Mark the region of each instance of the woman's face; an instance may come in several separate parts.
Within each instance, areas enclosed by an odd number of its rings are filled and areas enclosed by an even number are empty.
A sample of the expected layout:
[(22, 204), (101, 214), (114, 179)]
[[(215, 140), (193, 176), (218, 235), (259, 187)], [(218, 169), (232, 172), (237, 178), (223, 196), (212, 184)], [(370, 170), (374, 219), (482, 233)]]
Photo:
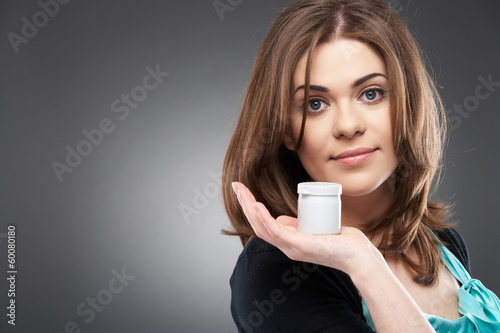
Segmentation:
[[(343, 187), (343, 194), (349, 196), (359, 196), (373, 192), (385, 183), (398, 165), (398, 160), (394, 151), (390, 114), (389, 85), (384, 61), (377, 53), (365, 44), (354, 40), (340, 39), (319, 45), (313, 53), (310, 75), (310, 95), (303, 139), (298, 151), (298, 155), (304, 167), (313, 180), (340, 183)], [(302, 120), (302, 106), (304, 99), (305, 72), (307, 55), (300, 59), (293, 78), (293, 109), (291, 119), (292, 136), (286, 135), (284, 141), (288, 149), (293, 150), (298, 139)]]

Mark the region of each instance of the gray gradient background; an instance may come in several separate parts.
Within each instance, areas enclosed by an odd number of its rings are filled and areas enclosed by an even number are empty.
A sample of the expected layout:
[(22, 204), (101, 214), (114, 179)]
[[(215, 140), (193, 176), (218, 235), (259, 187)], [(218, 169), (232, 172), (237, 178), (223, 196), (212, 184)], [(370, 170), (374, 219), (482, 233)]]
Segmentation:
[[(273, 18), (291, 1), (281, 0), (245, 0), (220, 20), (211, 1), (73, 1), (61, 7), (58, 14), (15, 54), (6, 36), (10, 32), (20, 33), (23, 16), (32, 17), (40, 8), (36, 1), (2, 0), (0, 4), (0, 29), (1, 173), (1, 204), (0, 237), (7, 232), (7, 224), (16, 224), (18, 233), (17, 326), (6, 325), (7, 286), (3, 277), (0, 283), (1, 332), (62, 332), (67, 322), (75, 321), (84, 332), (236, 332), (229, 311), (230, 297), (229, 278), (241, 248), (238, 239), (219, 235), (220, 229), (228, 223), (218, 194), (187, 223), (180, 213), (180, 204), (192, 205), (196, 189), (214, 188), (210, 173), (219, 173), (231, 133), (235, 125), (255, 54)], [(499, 157), (500, 87), (450, 136), (443, 182), (436, 195), (455, 202), (459, 229), (469, 246), (474, 276), (500, 295), (500, 269), (498, 263), (500, 181), (498, 169)], [(434, 70), (446, 106), (461, 103), (476, 90), (479, 75), (500, 81), (500, 2), (493, 0), (472, 1), (456, 0), (401, 0), (402, 11)], [(96, 128), (103, 117), (111, 119), (116, 128), (60, 183), (50, 166), (53, 161), (64, 162), (66, 145), (73, 147), (84, 138), (81, 131)], [(110, 109), (111, 102), (142, 82), (147, 66), (157, 66), (171, 75), (122, 121)], [(75, 311), (77, 305), (107, 287), (113, 269), (120, 270), (136, 277), (88, 324)], [(6, 274), (6, 238), (0, 238), (0, 277)]]

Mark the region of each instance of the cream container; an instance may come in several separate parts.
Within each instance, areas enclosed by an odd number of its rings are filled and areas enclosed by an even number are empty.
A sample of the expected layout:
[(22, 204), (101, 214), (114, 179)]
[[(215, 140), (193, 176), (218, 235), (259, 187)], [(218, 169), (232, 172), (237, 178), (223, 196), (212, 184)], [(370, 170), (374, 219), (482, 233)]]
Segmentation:
[(336, 183), (322, 182), (305, 182), (298, 184), (298, 231), (314, 234), (339, 234), (341, 226), (341, 200), (340, 196), (342, 192), (342, 186)]

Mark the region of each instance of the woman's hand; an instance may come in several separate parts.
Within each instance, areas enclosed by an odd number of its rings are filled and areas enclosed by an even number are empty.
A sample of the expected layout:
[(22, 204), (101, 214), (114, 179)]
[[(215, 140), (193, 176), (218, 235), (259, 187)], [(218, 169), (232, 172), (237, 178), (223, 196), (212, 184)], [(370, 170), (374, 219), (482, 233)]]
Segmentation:
[(293, 260), (315, 263), (341, 270), (350, 275), (358, 272), (360, 268), (367, 267), (364, 263), (373, 260), (374, 256), (383, 259), (380, 253), (360, 230), (350, 227), (342, 227), (340, 235), (315, 235), (297, 231), (297, 219), (289, 216), (280, 216), (275, 220), (270, 214), (266, 207), (261, 203), (257, 202), (247, 187), (240, 183), (234, 181), (233, 188), (248, 220), (258, 237), (277, 247), (286, 255)]
[(233, 188), (248, 220), (252, 226), (257, 236), (277, 247), (291, 259), (319, 264), (341, 270), (349, 275), (363, 298), (369, 310), (377, 332), (383, 333), (390, 332), (419, 332), (434, 332), (432, 327), (418, 306), (404, 287), (392, 272), (380, 252), (360, 230), (350, 227), (342, 227), (340, 235), (314, 235), (297, 231), (297, 219), (287, 216), (281, 216), (274, 220), (264, 205), (256, 201), (253, 195), (243, 184), (235, 182)]

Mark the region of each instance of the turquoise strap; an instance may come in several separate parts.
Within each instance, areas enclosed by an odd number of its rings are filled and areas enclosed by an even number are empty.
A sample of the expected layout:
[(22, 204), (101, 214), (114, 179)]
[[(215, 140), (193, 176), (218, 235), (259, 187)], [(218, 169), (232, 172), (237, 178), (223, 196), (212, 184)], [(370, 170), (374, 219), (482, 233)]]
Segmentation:
[(479, 280), (471, 278), (469, 274), (462, 264), (446, 247), (441, 245), (440, 248), (441, 252), (441, 256), (446, 266), (457, 280), (462, 284), (458, 292), (459, 306), (459, 312), (470, 319), (476, 328), (476, 332), (500, 332), (500, 301), (496, 295), (490, 290), (485, 287)]
[[(461, 332), (465, 333), (472, 332), (486, 333), (495, 332), (500, 332), (500, 301), (496, 295), (488, 289), (477, 279), (471, 279), (470, 275), (457, 258), (444, 246), (440, 244), (440, 255), (447, 268), (452, 274), (462, 285), (458, 291), (459, 307), (459, 312), (464, 316), (454, 320), (449, 320), (433, 315), (425, 314), (430, 323), (437, 332)], [(363, 313), (368, 325), (375, 331), (375, 328), (367, 307), (363, 299), (362, 300)]]

